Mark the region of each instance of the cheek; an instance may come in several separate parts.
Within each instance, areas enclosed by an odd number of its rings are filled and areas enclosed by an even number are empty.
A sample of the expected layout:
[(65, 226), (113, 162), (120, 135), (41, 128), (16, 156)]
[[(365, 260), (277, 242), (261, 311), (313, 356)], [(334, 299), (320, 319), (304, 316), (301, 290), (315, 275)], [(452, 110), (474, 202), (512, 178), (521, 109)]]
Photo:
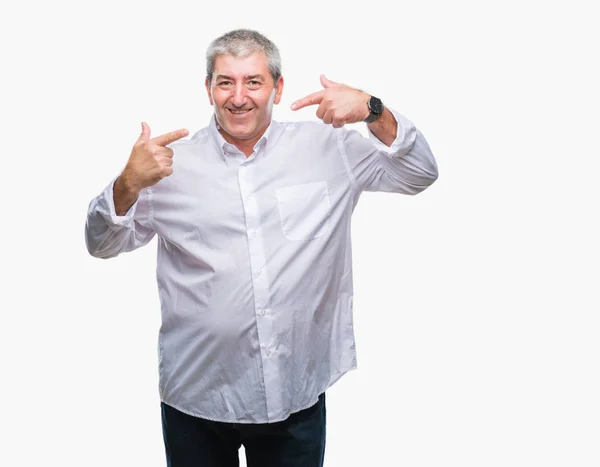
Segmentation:
[(268, 110), (272, 105), (272, 100), (270, 95), (266, 95), (268, 96), (261, 96), (261, 100), (256, 100), (255, 102), (260, 106), (261, 110)]
[(220, 106), (226, 102), (228, 97), (227, 93), (225, 93), (222, 91), (215, 89), (212, 93), (212, 99), (215, 105)]

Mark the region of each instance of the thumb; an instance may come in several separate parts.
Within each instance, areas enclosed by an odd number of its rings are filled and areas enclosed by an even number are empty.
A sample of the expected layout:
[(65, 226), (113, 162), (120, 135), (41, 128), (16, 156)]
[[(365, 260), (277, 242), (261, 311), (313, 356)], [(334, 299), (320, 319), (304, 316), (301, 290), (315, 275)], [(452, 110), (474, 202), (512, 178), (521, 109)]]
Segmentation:
[(138, 142), (146, 142), (150, 139), (150, 135), (151, 133), (150, 128), (146, 122), (142, 122), (141, 125), (142, 127), (142, 131), (138, 139)]
[(325, 88), (329, 88), (338, 84), (339, 83), (337, 83), (326, 78), (324, 74), (321, 74), (320, 77), (320, 81), (323, 87)]

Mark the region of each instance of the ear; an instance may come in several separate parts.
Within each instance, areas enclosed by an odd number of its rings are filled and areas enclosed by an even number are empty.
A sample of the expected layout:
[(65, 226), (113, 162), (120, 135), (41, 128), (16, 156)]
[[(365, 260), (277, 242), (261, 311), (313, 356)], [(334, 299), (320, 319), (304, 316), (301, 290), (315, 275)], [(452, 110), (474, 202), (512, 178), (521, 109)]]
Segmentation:
[(283, 76), (280, 76), (277, 83), (275, 87), (276, 91), (275, 97), (273, 102), (278, 105), (281, 99), (284, 85), (284, 81)]
[(208, 96), (211, 106), (215, 104), (214, 103), (212, 97), (210, 82), (209, 81), (207, 77), (205, 80), (205, 85), (207, 92)]

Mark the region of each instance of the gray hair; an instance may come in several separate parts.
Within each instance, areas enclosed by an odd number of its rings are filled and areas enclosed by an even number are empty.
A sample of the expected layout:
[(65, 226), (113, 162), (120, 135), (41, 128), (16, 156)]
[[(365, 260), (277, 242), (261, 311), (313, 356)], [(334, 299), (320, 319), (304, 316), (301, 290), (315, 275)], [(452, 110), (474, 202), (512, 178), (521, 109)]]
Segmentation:
[(267, 56), (269, 71), (276, 85), (281, 75), (281, 60), (278, 48), (268, 39), (263, 35), (256, 31), (248, 29), (238, 29), (229, 32), (212, 41), (208, 48), (206, 53), (207, 79), (211, 82), (214, 69), (215, 60), (218, 56), (225, 55), (230, 55), (236, 57), (245, 57), (255, 52), (262, 51)]

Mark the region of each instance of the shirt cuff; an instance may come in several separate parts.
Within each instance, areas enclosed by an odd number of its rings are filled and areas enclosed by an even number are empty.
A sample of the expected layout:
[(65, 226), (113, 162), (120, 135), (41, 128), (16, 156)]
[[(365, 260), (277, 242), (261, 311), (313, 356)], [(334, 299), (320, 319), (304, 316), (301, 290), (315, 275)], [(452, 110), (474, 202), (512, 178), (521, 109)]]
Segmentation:
[(378, 150), (386, 153), (390, 155), (401, 153), (405, 154), (407, 152), (407, 147), (411, 147), (414, 143), (415, 129), (415, 125), (409, 120), (394, 110), (387, 107), (386, 108), (391, 112), (397, 123), (397, 134), (395, 139), (389, 147), (380, 141), (371, 131), (367, 125), (368, 136), (373, 142)]
[(114, 198), (113, 185), (119, 177), (115, 177), (111, 182), (104, 190), (100, 198), (101, 211), (105, 220), (109, 225), (118, 226), (125, 226), (130, 225), (133, 221), (137, 204), (139, 199), (132, 205), (125, 215), (121, 216), (117, 215), (114, 203)]

